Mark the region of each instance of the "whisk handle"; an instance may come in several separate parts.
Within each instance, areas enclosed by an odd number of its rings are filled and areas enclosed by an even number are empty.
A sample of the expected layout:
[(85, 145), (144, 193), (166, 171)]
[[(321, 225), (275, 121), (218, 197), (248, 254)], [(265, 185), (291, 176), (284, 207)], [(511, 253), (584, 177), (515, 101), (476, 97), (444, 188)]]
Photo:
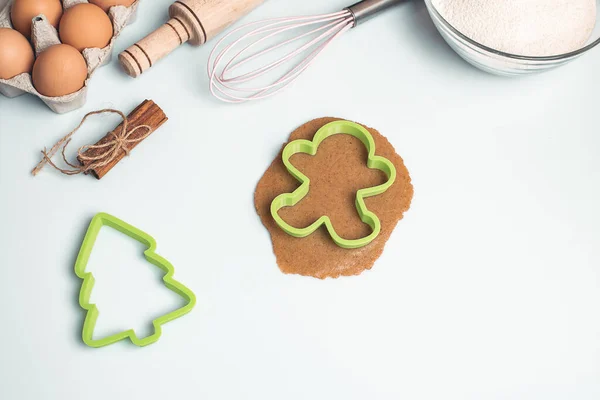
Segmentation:
[(347, 8), (352, 14), (354, 18), (354, 22), (353, 27), (354, 27), (366, 21), (374, 16), (380, 12), (405, 0), (363, 0)]

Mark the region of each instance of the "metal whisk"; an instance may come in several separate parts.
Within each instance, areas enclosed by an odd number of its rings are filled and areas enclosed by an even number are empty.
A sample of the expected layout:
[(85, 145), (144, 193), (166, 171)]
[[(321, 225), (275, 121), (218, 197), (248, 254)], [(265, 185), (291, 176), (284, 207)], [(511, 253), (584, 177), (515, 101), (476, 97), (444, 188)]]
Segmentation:
[[(347, 31), (387, 8), (399, 3), (404, 0), (363, 0), (339, 12), (310, 16), (276, 18), (250, 23), (234, 29), (217, 42), (209, 57), (208, 66), (211, 93), (220, 100), (231, 103), (238, 103), (262, 99), (275, 95), (296, 80), (300, 75), (332, 41)], [(265, 56), (292, 43), (305, 39), (305, 43), (275, 59), (255, 68), (251, 66), (253, 62), (260, 63), (260, 58)], [(284, 37), (270, 46), (268, 40), (274, 40), (279, 35), (283, 36), (295, 30), (302, 30), (289, 38)], [(276, 69), (291, 65), (273, 80), (268, 80), (269, 73), (275, 74)], [(234, 34), (240, 36), (234, 41), (220, 50), (221, 44), (231, 38)], [(253, 86), (249, 83), (263, 77), (267, 82)], [(265, 48), (254, 50), (262, 43), (268, 44)], [(238, 50), (233, 49), (239, 46), (243, 46)], [(235, 69), (242, 71), (234, 74)], [(248, 44), (248, 39), (255, 39)], [(231, 52), (232, 56), (226, 58)]]

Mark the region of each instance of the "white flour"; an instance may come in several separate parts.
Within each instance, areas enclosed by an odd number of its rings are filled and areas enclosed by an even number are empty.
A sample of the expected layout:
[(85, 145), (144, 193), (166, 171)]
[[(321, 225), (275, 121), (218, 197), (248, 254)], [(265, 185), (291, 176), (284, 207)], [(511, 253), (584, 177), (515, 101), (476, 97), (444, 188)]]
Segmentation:
[(584, 46), (591, 36), (596, 20), (596, 0), (432, 0), (433, 5), (444, 18), (456, 29), (473, 40), (491, 48), (512, 54), (532, 56), (547, 56), (561, 54), (576, 50)]

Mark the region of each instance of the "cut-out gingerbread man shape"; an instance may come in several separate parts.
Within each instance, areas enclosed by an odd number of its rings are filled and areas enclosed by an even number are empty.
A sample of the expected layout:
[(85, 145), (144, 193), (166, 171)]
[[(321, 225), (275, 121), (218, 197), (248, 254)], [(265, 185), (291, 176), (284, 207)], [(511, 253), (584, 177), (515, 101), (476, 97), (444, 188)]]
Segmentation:
[[(316, 133), (312, 141), (306, 140), (296, 140), (289, 143), (284, 149), (282, 155), (283, 162), (289, 173), (300, 182), (300, 186), (293, 192), (281, 194), (275, 198), (271, 204), (271, 214), (278, 226), (290, 235), (301, 238), (309, 236), (322, 226), (326, 228), (333, 241), (340, 247), (349, 249), (363, 247), (372, 242), (379, 234), (381, 230), (381, 223), (377, 215), (369, 211), (365, 203), (365, 198), (382, 194), (392, 186), (396, 177), (396, 171), (392, 162), (385, 158), (375, 155), (376, 150), (374, 141), (369, 131), (360, 125), (349, 121), (336, 121), (325, 125)], [(383, 183), (373, 187), (359, 189), (356, 193), (355, 205), (360, 219), (371, 228), (371, 232), (366, 236), (354, 239), (344, 238), (338, 234), (329, 216), (324, 214), (307, 227), (300, 228), (292, 226), (280, 216), (279, 211), (285, 207), (294, 207), (309, 194), (311, 183), (310, 179), (296, 168), (290, 160), (293, 155), (300, 153), (315, 155), (321, 143), (329, 137), (342, 134), (353, 136), (362, 142), (368, 153), (366, 163), (367, 168), (381, 170), (388, 179)]]

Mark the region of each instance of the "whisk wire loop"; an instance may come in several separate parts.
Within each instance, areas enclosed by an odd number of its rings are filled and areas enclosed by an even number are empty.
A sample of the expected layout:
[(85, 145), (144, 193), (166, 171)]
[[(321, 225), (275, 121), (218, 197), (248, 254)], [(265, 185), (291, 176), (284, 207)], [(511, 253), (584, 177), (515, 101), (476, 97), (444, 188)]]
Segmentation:
[[(246, 24), (233, 30), (218, 41), (209, 57), (208, 72), (211, 93), (220, 100), (231, 103), (238, 103), (262, 99), (275, 95), (295, 81), (312, 63), (319, 54), (334, 40), (354, 26), (354, 17), (348, 9), (335, 13), (310, 16), (275, 18)], [(304, 39), (309, 41), (262, 66), (246, 72), (242, 71), (236, 74), (243, 67), (293, 43)], [(267, 75), (287, 63), (297, 59), (302, 56), (285, 72), (269, 83), (255, 87), (245, 85), (250, 81)], [(310, 29), (295, 36), (283, 40), (252, 53), (251, 51), (261, 45), (293, 30)], [(221, 49), (221, 44), (235, 35), (240, 37)], [(257, 40), (244, 45), (245, 41), (256, 36)], [(243, 46), (239, 51), (233, 49)], [(227, 60), (229, 53), (234, 54)]]

